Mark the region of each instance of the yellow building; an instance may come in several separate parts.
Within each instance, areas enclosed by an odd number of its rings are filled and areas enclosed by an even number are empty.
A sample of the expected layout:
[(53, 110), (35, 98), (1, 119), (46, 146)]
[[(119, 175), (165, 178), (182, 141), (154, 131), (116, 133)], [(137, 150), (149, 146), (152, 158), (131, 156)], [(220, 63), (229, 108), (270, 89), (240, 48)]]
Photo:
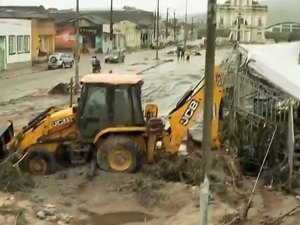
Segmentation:
[[(27, 19), (31, 19), (31, 39), (30, 43), (31, 55), (31, 60), (33, 64), (41, 61), (45, 61), (50, 54), (54, 52), (55, 46), (55, 36), (56, 32), (55, 19), (51, 13), (46, 9), (42, 6), (0, 6), (0, 13), (2, 18)], [(10, 34), (14, 36), (14, 33)], [(22, 44), (19, 45), (22, 47)]]
[(38, 62), (40, 58), (47, 56), (47, 57), (54, 52), (55, 48), (55, 35), (56, 31), (55, 24), (55, 19), (53, 18), (48, 17), (48, 18), (31, 18), (32, 34), (31, 44), (32, 56), (32, 62)]

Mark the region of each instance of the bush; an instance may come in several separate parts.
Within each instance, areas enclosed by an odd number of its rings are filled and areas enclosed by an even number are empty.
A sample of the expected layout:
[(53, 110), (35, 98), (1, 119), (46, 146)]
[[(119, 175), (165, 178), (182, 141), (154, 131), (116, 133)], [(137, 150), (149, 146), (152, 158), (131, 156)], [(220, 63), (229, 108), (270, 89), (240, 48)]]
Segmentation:
[(300, 39), (300, 32), (294, 32), (296, 31), (292, 32), (289, 34), (288, 41), (290, 42), (295, 41), (299, 41)]
[(288, 32), (265, 32), (265, 37), (268, 39), (273, 39), (276, 43), (284, 41), (288, 41), (289, 39), (289, 37), (290, 33)]

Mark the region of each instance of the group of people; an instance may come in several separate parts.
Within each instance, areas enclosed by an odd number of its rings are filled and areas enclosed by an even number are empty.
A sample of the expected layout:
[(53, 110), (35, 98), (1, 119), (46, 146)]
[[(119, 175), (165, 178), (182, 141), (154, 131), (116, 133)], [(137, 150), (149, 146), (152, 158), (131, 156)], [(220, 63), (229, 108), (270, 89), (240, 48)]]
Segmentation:
[(188, 62), (190, 60), (191, 52), (191, 50), (190, 49), (178, 46), (177, 49), (177, 57), (178, 61), (179, 59), (184, 60), (185, 58)]

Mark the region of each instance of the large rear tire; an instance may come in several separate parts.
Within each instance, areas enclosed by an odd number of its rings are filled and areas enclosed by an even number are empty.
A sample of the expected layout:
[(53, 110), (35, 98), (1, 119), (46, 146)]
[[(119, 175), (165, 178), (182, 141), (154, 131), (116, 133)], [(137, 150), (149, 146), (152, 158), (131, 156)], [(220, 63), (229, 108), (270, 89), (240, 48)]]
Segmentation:
[(133, 137), (127, 136), (110, 136), (98, 147), (97, 152), (97, 162), (100, 168), (106, 171), (124, 173), (132, 173), (136, 171), (140, 165), (141, 161), (141, 157), (142, 151), (139, 145), (135, 141)]

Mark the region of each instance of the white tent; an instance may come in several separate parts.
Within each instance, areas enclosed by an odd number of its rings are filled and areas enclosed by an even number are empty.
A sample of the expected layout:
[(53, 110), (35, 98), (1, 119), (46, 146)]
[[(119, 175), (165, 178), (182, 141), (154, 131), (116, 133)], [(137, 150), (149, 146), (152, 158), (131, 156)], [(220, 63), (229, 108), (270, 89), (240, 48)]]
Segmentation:
[(299, 62), (300, 46), (300, 42), (292, 42), (290, 43), (269, 44), (263, 45), (240, 45), (240, 47), (247, 51), (247, 59), (249, 63), (248, 66), (252, 69), (257, 73), (265, 78), (283, 91), (300, 101), (300, 67)]

